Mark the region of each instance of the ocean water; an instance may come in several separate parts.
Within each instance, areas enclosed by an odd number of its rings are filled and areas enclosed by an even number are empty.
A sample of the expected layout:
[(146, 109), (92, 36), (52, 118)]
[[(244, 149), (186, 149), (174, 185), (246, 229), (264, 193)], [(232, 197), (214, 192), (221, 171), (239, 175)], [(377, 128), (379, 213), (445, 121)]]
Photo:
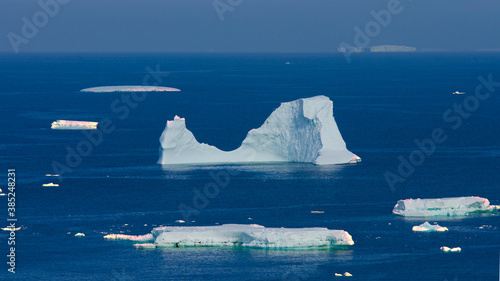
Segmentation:
[[(395, 217), (391, 212), (398, 199), (464, 196), (486, 197), (494, 204), (500, 204), (499, 86), (492, 86), (490, 96), (481, 100), (473, 98), (481, 77), (500, 82), (500, 54), (416, 54), (359, 54), (348, 64), (342, 55), (320, 54), (216, 54), (208, 55), (186, 54), (78, 54), (64, 55), (46, 54), (0, 55), (0, 146), (1, 188), (6, 190), (8, 169), (16, 169), (16, 217), (22, 229), (16, 233), (16, 274), (8, 272), (8, 232), (0, 231), (1, 268), (0, 279), (27, 280), (331, 280), (336, 273), (350, 272), (355, 280), (499, 280), (500, 228), (498, 215), (428, 219), (450, 229), (445, 233), (413, 233), (410, 228), (426, 220)], [(185, 118), (188, 127), (200, 141), (228, 150), (237, 148), (250, 129), (257, 128), (280, 103), (320, 94), (328, 96), (334, 102), (334, 116), (348, 148), (364, 160), (358, 165), (317, 166), (300, 163), (239, 165), (186, 165), (163, 167), (157, 164), (160, 135), (167, 121), (178, 115)], [(146, 234), (158, 225), (179, 225), (174, 221), (187, 218), (179, 210), (179, 204), (194, 206), (196, 191), (215, 181), (211, 174), (234, 173), (220, 193), (187, 219), (192, 226), (232, 223), (263, 225), (267, 227), (322, 227), (347, 230), (353, 237), (356, 245), (344, 250), (301, 251), (218, 248), (136, 250), (129, 242), (104, 241), (105, 233)], [(50, 130), (50, 123), (58, 119), (98, 121), (108, 117), (115, 129), (79, 161), (67, 157), (68, 150), (74, 149), (87, 137), (80, 131)], [(151, 71), (160, 71), (148, 82), (183, 90), (169, 93), (150, 93), (142, 102), (126, 104), (119, 93), (80, 93), (80, 89), (97, 86), (142, 85)], [(447, 139), (391, 189), (384, 175), (389, 171), (397, 175), (401, 157), (407, 159), (418, 147), (415, 143), (432, 137), (433, 130), (441, 128)], [(75, 166), (64, 172), (59, 187), (41, 187), (44, 183), (60, 181), (43, 175), (54, 174), (53, 163), (68, 164), (68, 158)], [(7, 197), (0, 197), (2, 220), (7, 224)], [(462, 253), (442, 253), (440, 246), (461, 247)], [(86, 233), (84, 238), (73, 237), (76, 232)], [(455, 91), (465, 91), (466, 95), (451, 95)], [(464, 108), (460, 116), (457, 106)]]

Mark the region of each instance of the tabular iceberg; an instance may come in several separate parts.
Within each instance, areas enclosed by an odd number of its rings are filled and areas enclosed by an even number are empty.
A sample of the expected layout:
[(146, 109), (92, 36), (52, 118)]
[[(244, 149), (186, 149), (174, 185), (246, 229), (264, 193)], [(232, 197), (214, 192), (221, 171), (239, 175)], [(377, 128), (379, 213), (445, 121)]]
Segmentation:
[[(272, 248), (276, 249), (287, 248), (331, 248), (337, 246), (348, 246), (354, 244), (352, 237), (349, 233), (343, 230), (332, 230), (325, 228), (268, 228), (258, 225), (249, 225), (227, 224), (218, 226), (188, 227), (160, 227), (153, 229), (151, 234), (139, 236), (112, 234), (105, 236), (106, 239), (118, 239), (135, 241), (152, 242), (158, 247), (193, 247), (224, 246), (258, 248)], [(152, 248), (151, 243), (146, 243), (144, 247), (140, 244), (135, 244), (135, 248)]]
[(106, 86), (102, 87), (98, 87), (88, 88), (80, 90), (82, 92), (92, 92), (97, 93), (97, 92), (101, 93), (108, 92), (156, 92), (177, 91), (181, 91), (178, 89), (169, 87), (149, 86)]
[(443, 216), (463, 216), (481, 213), (496, 213), (500, 206), (491, 205), (488, 199), (477, 197), (456, 197), (454, 198), (428, 199), (413, 199), (399, 200), (393, 209), (393, 213), (399, 215), (409, 217), (420, 217)]
[(318, 164), (341, 164), (361, 162), (361, 158), (347, 150), (346, 145), (339, 131), (333, 115), (333, 103), (327, 96), (318, 96), (283, 103), (268, 117), (260, 128), (251, 130), (238, 149), (228, 152), (222, 151), (215, 147), (197, 141), (191, 131), (186, 128), (185, 119), (175, 116), (174, 120), (168, 122), (160, 138), (160, 153), (159, 164), (217, 163), (276, 162), (302, 162)]
[(51, 124), (51, 129), (56, 129), (75, 130), (82, 130), (97, 129), (98, 122), (82, 121), (59, 120), (52, 122)]

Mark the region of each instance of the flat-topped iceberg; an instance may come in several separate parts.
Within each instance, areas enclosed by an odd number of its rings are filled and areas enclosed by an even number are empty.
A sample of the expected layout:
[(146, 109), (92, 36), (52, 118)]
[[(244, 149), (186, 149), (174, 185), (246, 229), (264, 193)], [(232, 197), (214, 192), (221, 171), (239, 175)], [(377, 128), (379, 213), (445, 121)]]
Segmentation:
[(496, 213), (500, 206), (491, 205), (488, 199), (477, 197), (455, 197), (453, 198), (425, 199), (413, 199), (399, 200), (393, 209), (393, 213), (399, 215), (409, 217), (421, 217), (444, 216), (465, 216), (473, 214), (488, 213)]
[(98, 122), (82, 121), (61, 120), (57, 120), (51, 123), (51, 129), (55, 129), (74, 130), (84, 130), (97, 129)]
[(97, 87), (82, 89), (81, 92), (93, 92), (97, 93), (112, 92), (161, 92), (180, 91), (180, 89), (173, 88), (169, 87), (151, 86), (105, 86), (103, 87)]
[(227, 152), (204, 143), (199, 143), (191, 132), (186, 128), (185, 119), (175, 116), (174, 120), (168, 122), (160, 138), (160, 153), (159, 164), (217, 163), (281, 162), (301, 162), (319, 164), (337, 164), (356, 163), (360, 162), (361, 158), (347, 150), (346, 145), (340, 133), (334, 118), (332, 101), (327, 96), (317, 96), (283, 103), (268, 117), (260, 128), (251, 130), (238, 149)]
[[(218, 246), (245, 247), (254, 248), (273, 248), (277, 249), (288, 248), (332, 248), (336, 246), (349, 246), (354, 244), (351, 235), (347, 232), (343, 230), (332, 230), (325, 228), (266, 228), (262, 226), (253, 224), (251, 225), (227, 224), (226, 225), (189, 227), (172, 226), (162, 227), (158, 227), (152, 230), (152, 234), (148, 235), (136, 236), (113, 234), (105, 236), (106, 239), (122, 239), (134, 241), (153, 242), (158, 247), (195, 247)], [(133, 245), (138, 248), (152, 248), (151, 242), (143, 246), (137, 244)]]
[(443, 232), (448, 231), (448, 228), (439, 226), (438, 224), (431, 225), (429, 222), (426, 222), (418, 226), (413, 226), (412, 230), (416, 232)]

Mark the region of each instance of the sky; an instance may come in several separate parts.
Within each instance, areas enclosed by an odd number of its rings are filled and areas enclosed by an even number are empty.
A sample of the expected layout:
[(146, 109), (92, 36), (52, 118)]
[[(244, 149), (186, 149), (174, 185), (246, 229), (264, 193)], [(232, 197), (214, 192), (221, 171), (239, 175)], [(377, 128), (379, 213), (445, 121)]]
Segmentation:
[(457, 51), (500, 50), (500, 1), (495, 0), (330, 0), (0, 0), (0, 52), (18, 53), (27, 52), (248, 52), (335, 52), (341, 44), (356, 47), (379, 45), (403, 45), (416, 47), (420, 51)]

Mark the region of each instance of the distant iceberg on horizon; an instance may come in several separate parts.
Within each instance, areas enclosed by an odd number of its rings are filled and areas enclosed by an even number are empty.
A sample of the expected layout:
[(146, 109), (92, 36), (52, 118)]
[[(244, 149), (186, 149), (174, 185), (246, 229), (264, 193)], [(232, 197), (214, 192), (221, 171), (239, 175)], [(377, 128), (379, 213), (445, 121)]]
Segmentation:
[(463, 216), (486, 213), (496, 213), (500, 208), (500, 206), (490, 204), (489, 200), (481, 197), (454, 197), (450, 198), (422, 199), (413, 199), (399, 200), (393, 209), (393, 213), (399, 215), (407, 217), (423, 217), (446, 216), (448, 217), (453, 216)]
[(225, 224), (214, 226), (167, 226), (154, 228), (150, 234), (137, 236), (118, 234), (108, 234), (104, 238), (110, 240), (124, 240), (145, 242), (145, 244), (133, 244), (137, 248), (172, 247), (215, 247), (222, 246), (256, 248), (279, 249), (302, 249), (300, 248), (327, 249), (339, 246), (348, 246), (355, 245), (352, 237), (347, 231), (341, 230), (333, 230), (325, 228), (316, 227), (312, 228), (267, 228), (263, 226), (254, 224), (250, 225), (236, 224)]
[(321, 165), (326, 164), (344, 164), (361, 162), (361, 158), (349, 151), (339, 131), (333, 115), (333, 103), (327, 96), (317, 96), (310, 98), (305, 98), (283, 103), (268, 117), (260, 128), (250, 130), (238, 149), (227, 152), (210, 145), (198, 142), (192, 133), (186, 128), (185, 119), (175, 116), (174, 120), (168, 121), (166, 126), (160, 138), (160, 151), (159, 164), (189, 164), (212, 163), (248, 163), (271, 162), (293, 162), (312, 163)]
[(168, 87), (152, 86), (104, 86), (102, 87), (98, 87), (88, 88), (80, 90), (82, 92), (92, 92), (96, 93), (113, 92), (162, 92), (181, 91), (180, 89)]

